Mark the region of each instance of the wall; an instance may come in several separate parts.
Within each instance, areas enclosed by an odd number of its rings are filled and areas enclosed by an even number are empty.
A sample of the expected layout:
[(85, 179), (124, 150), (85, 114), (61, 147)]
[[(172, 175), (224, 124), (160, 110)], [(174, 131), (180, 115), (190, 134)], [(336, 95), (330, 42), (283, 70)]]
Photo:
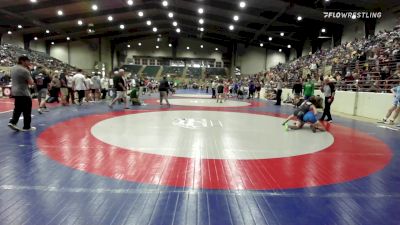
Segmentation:
[(286, 61), (285, 53), (274, 50), (268, 50), (267, 53), (267, 63), (266, 68), (267, 70), (279, 64), (280, 63), (285, 63)]
[(328, 50), (332, 48), (332, 39), (327, 39), (322, 43), (321, 48), (321, 49), (326, 50)]
[[(101, 46), (99, 46), (99, 40), (95, 39), (87, 40), (87, 42), (77, 41), (72, 41), (68, 43), (64, 42), (65, 43), (57, 43), (51, 46), (50, 51), (50, 56), (58, 59), (71, 65), (85, 70), (89, 70), (94, 68), (95, 63), (100, 61), (100, 50), (101, 52), (101, 59), (103, 63), (106, 63), (107, 67), (107, 71), (111, 70), (111, 51), (110, 44), (109, 40), (103, 38), (101, 42)], [(68, 50), (68, 45), (69, 43), (69, 53)]]
[(240, 66), (242, 74), (248, 75), (251, 74), (255, 74), (266, 70), (267, 66), (267, 58), (266, 49), (261, 47), (257, 47), (251, 46), (245, 48), (245, 46), (240, 44), (239, 46), (238, 44), (237, 59), (236, 66)]
[(46, 50), (45, 41), (37, 40), (39, 41), (31, 41), (30, 44), (30, 49), (41, 52), (46, 53)]
[(342, 34), (341, 42), (342, 44), (346, 42), (352, 41), (357, 38), (364, 38), (365, 36), (365, 23), (359, 20), (351, 20), (349, 24), (345, 25), (343, 29), (343, 36)]
[(382, 13), (382, 18), (377, 20), (376, 26), (375, 29), (375, 34), (376, 34), (380, 31), (388, 30), (392, 30), (398, 23), (398, 19), (399, 15), (395, 15), (394, 13), (388, 11)]
[[(181, 38), (178, 43), (177, 49), (177, 53), (176, 57), (187, 58), (211, 58), (221, 62), (222, 60), (222, 53), (227, 50), (225, 47), (207, 42), (195, 39)], [(157, 42), (156, 38), (149, 39), (144, 39), (132, 41), (130, 44), (132, 48), (127, 48), (125, 43), (123, 47), (127, 50), (127, 58), (131, 58), (135, 56), (167, 57), (173, 57), (173, 49), (167, 45), (170, 43), (166, 39), (162, 38), (160, 42)], [(138, 46), (139, 41), (143, 45)], [(215, 52), (215, 48), (218, 48), (219, 50)], [(199, 46), (203, 44), (203, 49)], [(159, 49), (155, 48), (158, 44)], [(189, 50), (185, 49), (190, 46)]]
[(293, 61), (293, 60), (297, 59), (297, 52), (295, 48), (291, 48), (290, 50), (289, 61)]
[(301, 56), (305, 56), (309, 55), (310, 52), (312, 52), (312, 48), (311, 41), (310, 39), (306, 39), (306, 41), (305, 41), (302, 49), (302, 53)]
[[(360, 92), (340, 91), (336, 91), (335, 99), (332, 105), (332, 111), (335, 112), (362, 117), (378, 120), (382, 119), (386, 114), (388, 109), (392, 106), (393, 102), (393, 95), (388, 93), (378, 93)], [(288, 94), (292, 95), (292, 89), (283, 89), (282, 98), (285, 100)], [(320, 90), (316, 90), (315, 95), (323, 96)], [(264, 99), (264, 89), (261, 95)]]
[(1, 40), (1, 44), (10, 44), (18, 46), (22, 48), (24, 48), (24, 44), (23, 37), (21, 34), (15, 34), (9, 35), (6, 33), (2, 35)]

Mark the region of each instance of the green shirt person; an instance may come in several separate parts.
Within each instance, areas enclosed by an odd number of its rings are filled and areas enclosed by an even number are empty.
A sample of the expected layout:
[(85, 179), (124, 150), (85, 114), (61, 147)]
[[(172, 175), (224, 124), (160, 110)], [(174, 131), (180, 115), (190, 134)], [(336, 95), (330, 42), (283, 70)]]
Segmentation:
[(306, 83), (304, 85), (304, 89), (303, 94), (304, 92), (304, 98), (307, 100), (312, 96), (314, 95), (314, 91), (315, 87), (313, 82), (309, 79), (308, 79)]

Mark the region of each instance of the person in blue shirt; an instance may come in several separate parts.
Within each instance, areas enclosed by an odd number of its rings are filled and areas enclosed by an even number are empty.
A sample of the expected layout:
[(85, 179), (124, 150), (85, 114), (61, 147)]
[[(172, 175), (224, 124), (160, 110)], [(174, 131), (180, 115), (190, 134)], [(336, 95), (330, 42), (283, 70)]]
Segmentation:
[[(392, 87), (391, 91), (394, 95), (394, 98), (393, 105), (388, 111), (386, 115), (382, 120), (383, 123), (387, 123), (391, 125), (393, 125), (395, 120), (396, 120), (400, 112), (400, 86), (398, 86), (393, 88)], [(392, 119), (390, 119), (392, 113), (393, 115)], [(400, 123), (398, 126), (400, 127)], [(394, 111), (394, 115), (393, 113)]]
[[(315, 106), (316, 102), (316, 100), (315, 96), (311, 96), (309, 100), (304, 101), (294, 113), (288, 117), (286, 121), (282, 124), (285, 127), (285, 131), (302, 129), (304, 125), (304, 124), (309, 123), (311, 129), (314, 133), (318, 130), (323, 131), (325, 131), (325, 127), (318, 121), (316, 117), (317, 113), (317, 110)], [(294, 118), (297, 122), (293, 125), (288, 125), (287, 123)]]

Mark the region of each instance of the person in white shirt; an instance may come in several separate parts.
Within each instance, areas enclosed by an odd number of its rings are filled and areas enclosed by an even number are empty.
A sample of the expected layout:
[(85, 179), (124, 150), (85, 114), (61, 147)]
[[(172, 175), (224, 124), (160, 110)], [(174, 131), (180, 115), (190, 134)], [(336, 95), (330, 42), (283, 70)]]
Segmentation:
[(67, 102), (68, 104), (70, 99), (71, 100), (71, 104), (75, 104), (75, 97), (73, 89), (73, 74), (68, 74), (66, 78), (67, 78), (67, 83), (68, 91)]
[(73, 90), (77, 92), (78, 94), (78, 102), (80, 106), (82, 103), (82, 101), (85, 95), (85, 92), (87, 88), (85, 81), (85, 77), (82, 73), (82, 70), (80, 69), (78, 69), (76, 74), (73, 77), (73, 85), (72, 83)]
[(103, 77), (101, 80), (101, 86), (102, 100), (106, 99), (107, 94), (109, 89), (109, 78), (107, 77)]

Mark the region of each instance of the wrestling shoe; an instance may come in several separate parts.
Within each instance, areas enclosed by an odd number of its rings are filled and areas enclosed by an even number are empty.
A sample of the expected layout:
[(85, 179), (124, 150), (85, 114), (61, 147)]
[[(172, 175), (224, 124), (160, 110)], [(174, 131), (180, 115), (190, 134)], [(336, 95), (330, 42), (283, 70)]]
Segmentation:
[(289, 131), (290, 129), (288, 124), (286, 123), (282, 126), (284, 126), (285, 131)]

